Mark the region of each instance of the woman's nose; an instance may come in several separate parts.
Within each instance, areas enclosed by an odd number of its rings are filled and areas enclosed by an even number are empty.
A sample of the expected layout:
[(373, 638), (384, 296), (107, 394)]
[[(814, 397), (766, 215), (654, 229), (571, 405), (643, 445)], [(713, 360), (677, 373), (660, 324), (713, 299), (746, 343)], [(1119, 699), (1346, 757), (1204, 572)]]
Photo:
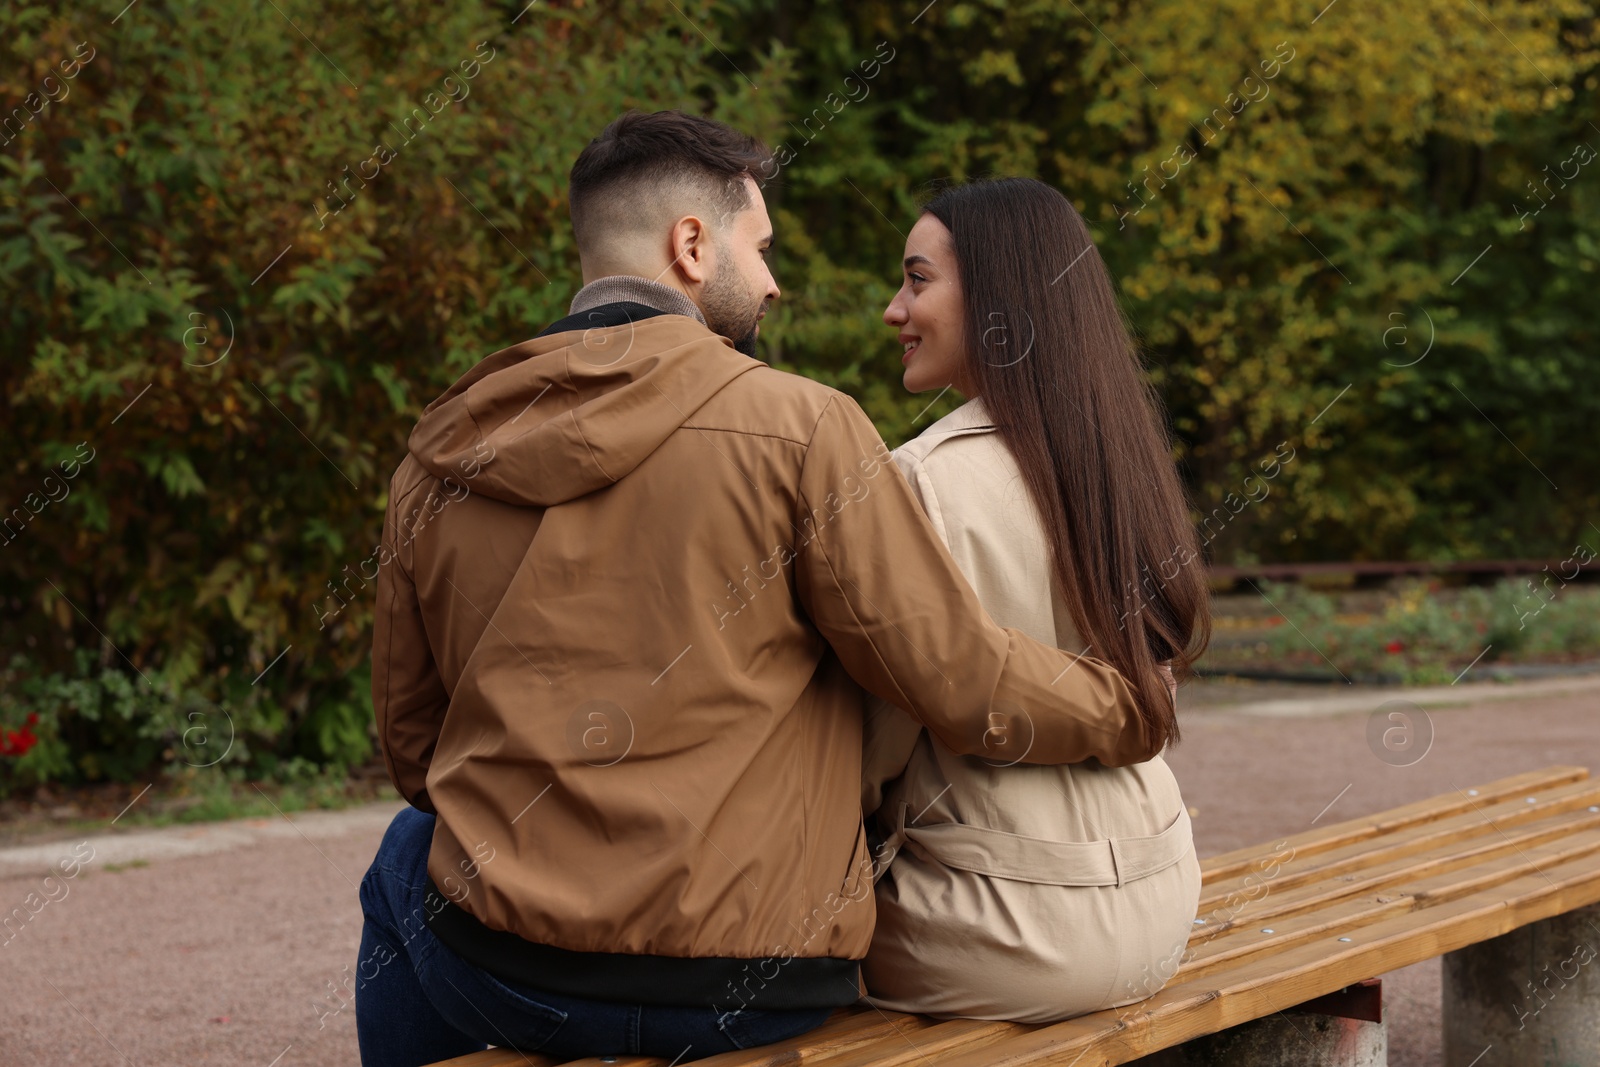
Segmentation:
[(901, 299), (897, 295), (886, 308), (882, 317), (886, 325), (897, 326), (907, 321), (908, 317), (902, 305)]

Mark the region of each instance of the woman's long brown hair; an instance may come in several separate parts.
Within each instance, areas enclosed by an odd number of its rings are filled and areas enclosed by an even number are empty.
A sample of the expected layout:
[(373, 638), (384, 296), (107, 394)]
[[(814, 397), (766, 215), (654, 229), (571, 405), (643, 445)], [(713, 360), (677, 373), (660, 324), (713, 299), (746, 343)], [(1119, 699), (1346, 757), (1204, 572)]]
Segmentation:
[(1136, 693), (1139, 713), (1151, 737), (1162, 743), (1179, 739), (1176, 713), (1157, 665), (1168, 661), (1181, 681), (1210, 640), (1209, 587), (1159, 399), (1148, 382), (1108, 272), (1079, 213), (1061, 193), (1036, 179), (1008, 178), (948, 187), (924, 207), (952, 233), (966, 319), (966, 375), (1012, 453), (1039, 514), (1052, 555), (1053, 575), (1090, 654), (1115, 666)]

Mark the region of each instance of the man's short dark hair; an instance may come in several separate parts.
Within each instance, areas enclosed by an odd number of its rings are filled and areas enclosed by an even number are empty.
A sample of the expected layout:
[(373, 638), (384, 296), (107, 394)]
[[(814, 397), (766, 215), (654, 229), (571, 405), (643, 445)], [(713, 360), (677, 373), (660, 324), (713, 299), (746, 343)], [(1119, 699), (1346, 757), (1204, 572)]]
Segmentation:
[(771, 160), (771, 152), (757, 139), (717, 121), (672, 110), (649, 113), (630, 111), (610, 124), (582, 150), (569, 175), (570, 212), (579, 249), (589, 247), (622, 218), (612, 208), (646, 211), (687, 188), (698, 187), (713, 198), (714, 205), (727, 216), (751, 206), (743, 178), (760, 176)]

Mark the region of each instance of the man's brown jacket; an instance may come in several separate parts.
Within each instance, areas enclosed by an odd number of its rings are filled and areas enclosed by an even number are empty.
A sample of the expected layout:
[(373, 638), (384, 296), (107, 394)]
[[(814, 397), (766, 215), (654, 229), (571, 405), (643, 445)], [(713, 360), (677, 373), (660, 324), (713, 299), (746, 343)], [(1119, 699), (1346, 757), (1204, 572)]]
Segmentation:
[(372, 688), (382, 749), (395, 786), (412, 805), (436, 814), (425, 922), (445, 945), (494, 974), (550, 991), (627, 1002), (792, 1009), (850, 1003), (873, 928), (872, 864), (859, 807), (863, 688), (905, 709), (952, 750), (999, 763), (1138, 762), (1153, 756), (1123, 678), (1106, 663), (1061, 651), (991, 622), (860, 407), (845, 394), (747, 357), (693, 319), (621, 302), (568, 318), (537, 337), (487, 357), (424, 411), (391, 484), (377, 594)]

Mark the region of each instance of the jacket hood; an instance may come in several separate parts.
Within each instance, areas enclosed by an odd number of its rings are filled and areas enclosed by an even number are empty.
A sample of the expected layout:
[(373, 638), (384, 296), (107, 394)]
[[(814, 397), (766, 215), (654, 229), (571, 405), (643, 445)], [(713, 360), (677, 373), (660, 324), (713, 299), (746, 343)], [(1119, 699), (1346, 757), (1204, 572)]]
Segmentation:
[(663, 314), (623, 325), (566, 331), (533, 338), (487, 357), (426, 408), (409, 438), (409, 451), (430, 474), (468, 484), (469, 490), (514, 505), (554, 506), (603, 488), (626, 476), (687, 421), (702, 404), (739, 375), (766, 364), (737, 352), (729, 341), (684, 315)]

